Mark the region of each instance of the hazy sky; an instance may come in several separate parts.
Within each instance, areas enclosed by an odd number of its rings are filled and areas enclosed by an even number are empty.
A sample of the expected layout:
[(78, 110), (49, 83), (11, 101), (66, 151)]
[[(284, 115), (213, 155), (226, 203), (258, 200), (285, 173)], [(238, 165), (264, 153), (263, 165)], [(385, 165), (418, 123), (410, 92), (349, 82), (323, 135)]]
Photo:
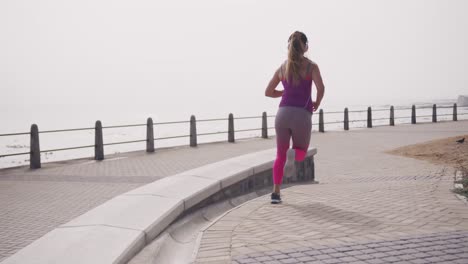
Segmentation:
[(145, 113), (166, 111), (185, 115), (193, 113), (216, 116), (229, 112), (249, 113), (275, 108), (280, 101), (264, 97), (264, 90), (273, 73), (286, 57), (287, 38), (295, 30), (303, 31), (309, 38), (309, 58), (319, 63), (327, 90), (322, 107), (357, 105), (409, 103), (437, 99), (455, 99), (460, 94), (468, 94), (468, 1), (460, 0), (334, 0), (312, 1), (241, 0), (161, 1), (84, 0), (78, 1), (50, 0), (1, 0), (0, 5), (0, 79), (2, 118), (7, 118), (4, 111), (20, 107), (62, 105), (64, 110), (76, 113), (86, 105), (88, 110), (106, 108), (117, 113), (126, 109), (139, 109)]

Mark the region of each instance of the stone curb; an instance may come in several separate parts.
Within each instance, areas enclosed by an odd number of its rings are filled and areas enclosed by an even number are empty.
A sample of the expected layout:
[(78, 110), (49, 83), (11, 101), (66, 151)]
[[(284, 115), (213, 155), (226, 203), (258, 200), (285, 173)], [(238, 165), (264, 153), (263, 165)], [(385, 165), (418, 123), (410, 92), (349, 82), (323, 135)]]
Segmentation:
[[(259, 186), (264, 186), (271, 182), (271, 172), (277, 149), (269, 149), (214, 163), (155, 181), (118, 196), (53, 230), (3, 261), (2, 264), (37, 263), (126, 263), (146, 245), (154, 239), (176, 219), (189, 212), (226, 196), (231, 197), (253, 190)], [(309, 149), (307, 156), (312, 169), (304, 169), (300, 178), (314, 180), (313, 156), (317, 153), (317, 149)], [(311, 174), (309, 178), (306, 174)]]
[[(453, 189), (454, 191), (458, 189), (463, 189), (463, 185), (455, 182), (458, 181), (462, 179), (462, 172), (459, 170), (455, 170), (455, 178), (454, 185)], [(454, 192), (454, 195), (461, 201), (466, 205), (468, 206), (468, 198), (467, 198), (464, 196)]]

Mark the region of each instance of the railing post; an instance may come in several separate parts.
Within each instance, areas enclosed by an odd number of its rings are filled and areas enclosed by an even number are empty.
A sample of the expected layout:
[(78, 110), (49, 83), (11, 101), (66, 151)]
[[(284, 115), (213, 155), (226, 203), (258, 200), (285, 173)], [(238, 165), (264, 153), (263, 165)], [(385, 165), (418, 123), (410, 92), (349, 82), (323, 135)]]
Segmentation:
[(453, 121), (457, 121), (457, 104), (455, 103), (453, 107)]
[(154, 146), (154, 133), (153, 126), (154, 126), (152, 118), (148, 118), (147, 121), (147, 140), (146, 151), (149, 152), (153, 152), (155, 151)]
[(324, 116), (323, 109), (320, 109), (319, 114), (319, 132), (323, 132), (321, 133), (325, 132), (324, 127)]
[(349, 130), (349, 121), (348, 108), (345, 108), (344, 111), (344, 130)]
[(368, 128), (372, 128), (372, 114), (371, 107), (368, 107), (367, 114), (367, 126)]
[(433, 109), (432, 122), (437, 122), (437, 109), (436, 104), (433, 104)]
[(262, 117), (262, 138), (266, 139), (268, 138), (268, 134), (267, 117), (267, 113), (265, 112), (263, 112)]
[(415, 105), (412, 105), (412, 108), (411, 121), (412, 124), (416, 124), (416, 110)]
[(197, 145), (197, 136), (196, 123), (196, 119), (194, 115), (192, 115), (190, 119), (190, 146), (192, 147), (196, 147)]
[(103, 160), (104, 158), (104, 154), (103, 137), (102, 126), (101, 121), (97, 120), (95, 124), (95, 160)]
[(394, 118), (394, 108), (392, 105), (390, 108), (390, 126), (394, 126), (395, 125)]
[(232, 142), (231, 143), (235, 142), (234, 129), (234, 121), (233, 114), (231, 113), (229, 114), (228, 125), (228, 142)]
[(33, 169), (41, 168), (40, 146), (39, 141), (39, 134), (38, 127), (35, 123), (31, 126), (30, 137), (30, 168)]

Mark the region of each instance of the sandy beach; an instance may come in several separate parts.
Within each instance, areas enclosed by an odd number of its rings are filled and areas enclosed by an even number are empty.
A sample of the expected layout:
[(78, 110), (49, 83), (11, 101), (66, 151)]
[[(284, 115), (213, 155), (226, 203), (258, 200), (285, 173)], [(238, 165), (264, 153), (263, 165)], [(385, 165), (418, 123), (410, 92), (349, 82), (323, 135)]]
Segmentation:
[[(454, 167), (461, 170), (468, 170), (468, 134), (463, 136), (451, 137), (439, 140), (429, 141), (424, 143), (411, 145), (402, 147), (390, 151), (387, 153), (391, 154), (404, 156), (422, 160), (426, 160), (439, 165), (446, 165)], [(464, 143), (459, 143), (456, 141), (463, 138), (466, 139)]]

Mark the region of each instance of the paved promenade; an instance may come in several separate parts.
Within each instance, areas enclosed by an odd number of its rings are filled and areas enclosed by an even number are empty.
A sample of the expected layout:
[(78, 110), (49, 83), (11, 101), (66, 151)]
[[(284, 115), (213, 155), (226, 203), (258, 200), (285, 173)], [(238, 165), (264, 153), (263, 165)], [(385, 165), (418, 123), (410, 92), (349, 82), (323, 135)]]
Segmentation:
[(264, 264), (297, 263), (364, 263), (468, 263), (468, 205), (449, 191), (453, 188), (454, 168), (435, 165), (423, 161), (390, 155), (384, 151), (401, 146), (468, 133), (468, 122), (424, 124), (410, 126), (384, 127), (347, 132), (321, 134), (312, 136), (312, 144), (318, 148), (316, 159), (316, 178), (321, 184), (298, 185), (282, 191), (283, 204), (271, 205), (268, 196), (260, 197), (234, 209), (212, 224), (203, 234), (197, 257), (197, 263), (260, 263)]
[(0, 170), (0, 262), (50, 231), (114, 197), (140, 186), (171, 175), (229, 158), (274, 147), (275, 143), (274, 139), (256, 139), (252, 140), (238, 141), (234, 143), (217, 143), (201, 145), (196, 148), (182, 147), (160, 150), (155, 153), (149, 154), (143, 152), (125, 153), (112, 157), (100, 162), (89, 160), (79, 160), (49, 164), (43, 164), (43, 168), (38, 170), (20, 169)]
[[(439, 257), (448, 256), (454, 256), (468, 263), (468, 207), (449, 192), (453, 182), (453, 169), (424, 162), (385, 154), (385, 150), (429, 140), (468, 133), (468, 121), (431, 124), (406, 125), (341, 132), (313, 133), (311, 144), (319, 150), (316, 160), (316, 176), (320, 184), (296, 186), (282, 191), (284, 203), (277, 206), (270, 205), (266, 196), (256, 199), (228, 213), (204, 233), (197, 259), (202, 263), (306, 263), (311, 260), (320, 263), (346, 263), (355, 251), (374, 244), (389, 247), (387, 243), (400, 243), (416, 239), (425, 248), (430, 247), (428, 243), (438, 243)], [(39, 170), (16, 169), (0, 171), (0, 261), (60, 225), (65, 223), (115, 196), (155, 180), (187, 170), (232, 157), (274, 147), (274, 139), (257, 139), (227, 143), (206, 144), (195, 148), (184, 147), (161, 150), (154, 154), (136, 153), (124, 153), (102, 162), (83, 160), (50, 164)], [(374, 255), (370, 260), (355, 258), (362, 263), (379, 263), (378, 259), (394, 255)], [(418, 255), (413, 261), (437, 256)], [(340, 250), (347, 245), (356, 248)], [(360, 255), (369, 255), (364, 251), (359, 251)], [(331, 255), (340, 252), (346, 255)]]

